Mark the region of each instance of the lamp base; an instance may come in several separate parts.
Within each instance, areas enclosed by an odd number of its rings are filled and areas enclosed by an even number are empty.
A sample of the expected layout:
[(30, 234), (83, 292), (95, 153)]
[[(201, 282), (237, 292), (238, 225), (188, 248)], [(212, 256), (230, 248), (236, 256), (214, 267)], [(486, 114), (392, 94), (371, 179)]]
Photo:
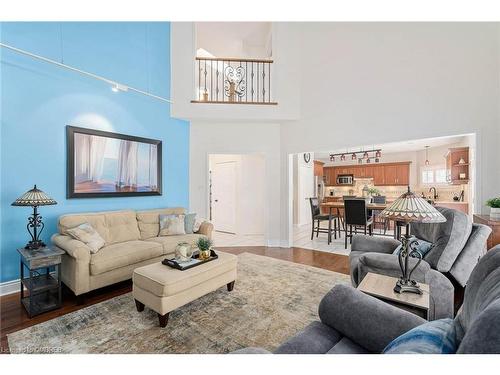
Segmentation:
[(27, 245), (26, 244), (25, 249), (30, 250), (38, 250), (38, 249), (46, 247), (46, 245), (43, 241), (39, 240), (31, 240), (33, 241), (29, 241)]
[(416, 281), (411, 280), (405, 281), (401, 279), (399, 279), (396, 284), (393, 290), (397, 293), (407, 293), (423, 294), (423, 293), (420, 287)]

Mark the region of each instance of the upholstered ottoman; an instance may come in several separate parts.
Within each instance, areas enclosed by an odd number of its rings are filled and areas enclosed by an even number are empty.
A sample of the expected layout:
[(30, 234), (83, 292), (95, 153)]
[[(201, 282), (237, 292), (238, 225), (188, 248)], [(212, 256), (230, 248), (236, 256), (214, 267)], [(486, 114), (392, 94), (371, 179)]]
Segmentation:
[(222, 252), (218, 252), (218, 259), (184, 271), (177, 270), (165, 265), (160, 262), (138, 268), (133, 271), (133, 294), (138, 312), (143, 311), (146, 306), (158, 313), (160, 327), (166, 327), (170, 312), (196, 299), (217, 289), (222, 286), (227, 285), (228, 291), (232, 291), (237, 274), (237, 256)]

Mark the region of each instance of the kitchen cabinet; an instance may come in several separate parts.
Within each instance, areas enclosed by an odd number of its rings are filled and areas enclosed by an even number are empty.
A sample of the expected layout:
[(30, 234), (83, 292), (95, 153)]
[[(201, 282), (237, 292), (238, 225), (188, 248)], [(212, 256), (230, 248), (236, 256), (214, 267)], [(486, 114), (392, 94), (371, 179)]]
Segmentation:
[(335, 184), (336, 183), (336, 179), (334, 176), (334, 167), (323, 167), (323, 171), (324, 181), (325, 185), (330, 186)]
[(397, 169), (396, 165), (386, 165), (388, 166), (384, 166), (384, 176), (385, 178), (384, 185), (397, 185)]
[(458, 147), (456, 148), (449, 148), (446, 155), (446, 159), (447, 179), (450, 184), (467, 184), (469, 179), (469, 147)]
[(397, 164), (396, 167), (396, 179), (397, 185), (409, 185), (409, 164)]
[(363, 166), (360, 166), (353, 168), (354, 170), (353, 174), (355, 178), (363, 178), (367, 177), (366, 174), (367, 167)]
[(376, 186), (405, 186), (410, 184), (410, 162), (395, 162), (393, 163), (382, 163), (372, 164), (324, 167), (325, 184), (331, 186), (336, 186), (336, 183), (338, 175), (352, 175), (356, 178), (373, 178), (374, 184)]
[(380, 186), (385, 184), (385, 169), (383, 165), (372, 165), (367, 173), (367, 176), (372, 177), (374, 182), (375, 187), (376, 186)]
[(324, 162), (318, 161), (319, 160), (314, 160), (314, 176), (320, 176), (320, 177), (324, 176)]

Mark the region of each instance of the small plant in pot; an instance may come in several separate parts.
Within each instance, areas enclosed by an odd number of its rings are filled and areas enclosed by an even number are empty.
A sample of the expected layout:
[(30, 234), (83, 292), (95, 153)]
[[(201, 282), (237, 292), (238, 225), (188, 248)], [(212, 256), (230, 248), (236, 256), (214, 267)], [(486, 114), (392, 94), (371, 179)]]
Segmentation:
[(487, 200), (486, 205), (490, 207), (490, 217), (500, 219), (500, 197), (496, 197), (498, 198), (494, 198)]
[(196, 244), (199, 250), (199, 258), (200, 260), (204, 260), (210, 258), (212, 245), (213, 245), (213, 242), (209, 239), (205, 237), (201, 237), (198, 239)]

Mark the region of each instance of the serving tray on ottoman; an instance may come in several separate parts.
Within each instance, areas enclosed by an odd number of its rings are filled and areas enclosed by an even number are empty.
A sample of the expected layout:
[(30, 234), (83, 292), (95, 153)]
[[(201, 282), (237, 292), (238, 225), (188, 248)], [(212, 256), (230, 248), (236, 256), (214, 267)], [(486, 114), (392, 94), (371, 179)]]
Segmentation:
[(178, 263), (175, 259), (164, 259), (161, 264), (163, 264), (176, 269), (183, 271), (194, 267), (199, 266), (205, 263), (218, 259), (218, 255), (216, 254), (214, 250), (211, 250), (211, 254), (209, 258), (202, 260), (199, 259), (199, 252), (195, 253), (190, 261)]
[(219, 251), (218, 258), (183, 271), (170, 267), (166, 267), (161, 261), (135, 269), (133, 273), (133, 295), (138, 311), (143, 311), (146, 306), (157, 313), (161, 327), (165, 327), (168, 322), (169, 313), (174, 310), (225, 285), (228, 291), (232, 292), (237, 274), (237, 256)]

